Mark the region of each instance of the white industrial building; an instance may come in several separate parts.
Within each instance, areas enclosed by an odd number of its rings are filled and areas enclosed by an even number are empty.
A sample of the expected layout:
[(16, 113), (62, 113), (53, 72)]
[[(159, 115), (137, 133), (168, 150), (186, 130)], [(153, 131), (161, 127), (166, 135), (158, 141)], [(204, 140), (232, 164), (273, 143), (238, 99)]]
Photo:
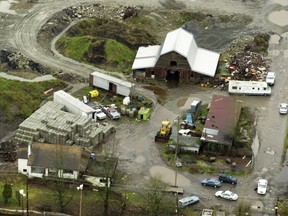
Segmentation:
[(68, 112), (78, 115), (89, 117), (93, 119), (96, 119), (94, 115), (95, 115), (95, 109), (87, 105), (78, 99), (72, 96), (68, 93), (62, 90), (58, 90), (60, 91), (54, 92), (53, 97), (53, 101), (59, 104), (60, 104), (64, 105), (64, 109)]
[(136, 94), (135, 93), (135, 84), (131, 83), (132, 82), (125, 81), (109, 75), (94, 71), (96, 72), (94, 72), (90, 74), (89, 83), (91, 87), (94, 87), (103, 89), (111, 92), (117, 94), (124, 96), (128, 96)]

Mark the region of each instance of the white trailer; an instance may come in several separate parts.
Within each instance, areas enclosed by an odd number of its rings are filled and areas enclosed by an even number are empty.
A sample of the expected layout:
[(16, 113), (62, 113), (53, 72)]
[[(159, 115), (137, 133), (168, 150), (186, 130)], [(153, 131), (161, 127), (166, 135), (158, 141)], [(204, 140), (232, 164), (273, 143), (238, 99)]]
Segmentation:
[(91, 73), (89, 79), (89, 85), (92, 87), (101, 88), (108, 91), (124, 96), (128, 96), (136, 94), (135, 93), (135, 84), (131, 83), (121, 79), (119, 79), (113, 76), (95, 71), (96, 72)]
[(58, 90), (60, 91), (54, 92), (53, 97), (54, 102), (61, 104), (65, 106), (65, 110), (68, 112), (78, 115), (89, 117), (93, 119), (95, 118), (95, 110), (89, 106), (85, 104), (81, 101), (62, 90)]
[(267, 83), (262, 81), (246, 81), (230, 80), (229, 83), (228, 92), (231, 94), (235, 94), (254, 95), (271, 95), (271, 89)]

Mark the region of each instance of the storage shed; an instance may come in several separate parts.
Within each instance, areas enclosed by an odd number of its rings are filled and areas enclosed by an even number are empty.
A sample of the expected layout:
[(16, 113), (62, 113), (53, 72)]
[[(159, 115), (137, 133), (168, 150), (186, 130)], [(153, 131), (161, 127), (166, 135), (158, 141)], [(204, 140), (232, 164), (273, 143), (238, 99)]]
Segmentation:
[(135, 93), (135, 84), (117, 78), (103, 73), (98, 72), (94, 71), (96, 72), (91, 73), (89, 79), (89, 84), (91, 87), (95, 87), (103, 89), (111, 92), (117, 94), (124, 96), (128, 96), (136, 94)]
[(139, 111), (138, 112), (138, 120), (149, 120), (149, 119), (151, 115), (151, 108), (149, 108), (141, 107)]

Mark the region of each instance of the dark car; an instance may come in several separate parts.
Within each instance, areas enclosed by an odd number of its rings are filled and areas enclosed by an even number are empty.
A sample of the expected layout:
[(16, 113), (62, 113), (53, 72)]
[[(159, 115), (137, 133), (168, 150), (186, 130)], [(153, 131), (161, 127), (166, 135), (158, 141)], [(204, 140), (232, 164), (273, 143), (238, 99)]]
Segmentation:
[(237, 179), (233, 176), (223, 173), (222, 172), (219, 176), (219, 178), (218, 178), (220, 182), (235, 184), (237, 184)]
[(217, 188), (221, 187), (221, 182), (219, 180), (215, 179), (203, 179), (201, 182), (201, 184), (205, 186), (205, 185), (210, 186)]

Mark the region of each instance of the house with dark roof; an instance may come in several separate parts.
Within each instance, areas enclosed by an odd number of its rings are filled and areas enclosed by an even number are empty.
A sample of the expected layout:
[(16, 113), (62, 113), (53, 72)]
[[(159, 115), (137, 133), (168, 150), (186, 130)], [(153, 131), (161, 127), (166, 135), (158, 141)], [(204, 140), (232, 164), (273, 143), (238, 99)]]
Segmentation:
[(241, 101), (236, 101), (233, 97), (218, 95), (213, 95), (211, 101), (207, 118), (202, 132), (201, 141), (207, 145), (204, 145), (206, 150), (219, 151), (231, 148), (233, 145), (236, 127), (239, 119), (242, 106)]
[(198, 47), (194, 39), (193, 34), (182, 28), (179, 28), (168, 33), (162, 45), (156, 45), (145, 47), (139, 47), (132, 66), (134, 77), (140, 76), (158, 79), (175, 80), (180, 80), (178, 79), (197, 81), (202, 76), (214, 77), (216, 72), (217, 67), (220, 54), (219, 53)]
[(93, 154), (87, 148), (78, 146), (71, 146), (58, 144), (32, 143), (26, 148), (20, 148), (18, 152), (18, 172), (22, 174), (26, 175), (30, 178), (46, 178), (55, 179), (59, 178), (66, 179), (82, 180), (85, 181), (93, 186), (104, 187), (107, 182), (109, 187), (114, 175), (119, 159), (111, 157), (107, 158)]
[(28, 145), (28, 149), (24, 148), (19, 149), (18, 154), (18, 172), (29, 176), (30, 177), (35, 177), (39, 178), (48, 177), (56, 177), (70, 179), (78, 179), (80, 175), (86, 171), (90, 156), (90, 151), (86, 148), (78, 146), (72, 146), (57, 144), (33, 143), (30, 145)]

